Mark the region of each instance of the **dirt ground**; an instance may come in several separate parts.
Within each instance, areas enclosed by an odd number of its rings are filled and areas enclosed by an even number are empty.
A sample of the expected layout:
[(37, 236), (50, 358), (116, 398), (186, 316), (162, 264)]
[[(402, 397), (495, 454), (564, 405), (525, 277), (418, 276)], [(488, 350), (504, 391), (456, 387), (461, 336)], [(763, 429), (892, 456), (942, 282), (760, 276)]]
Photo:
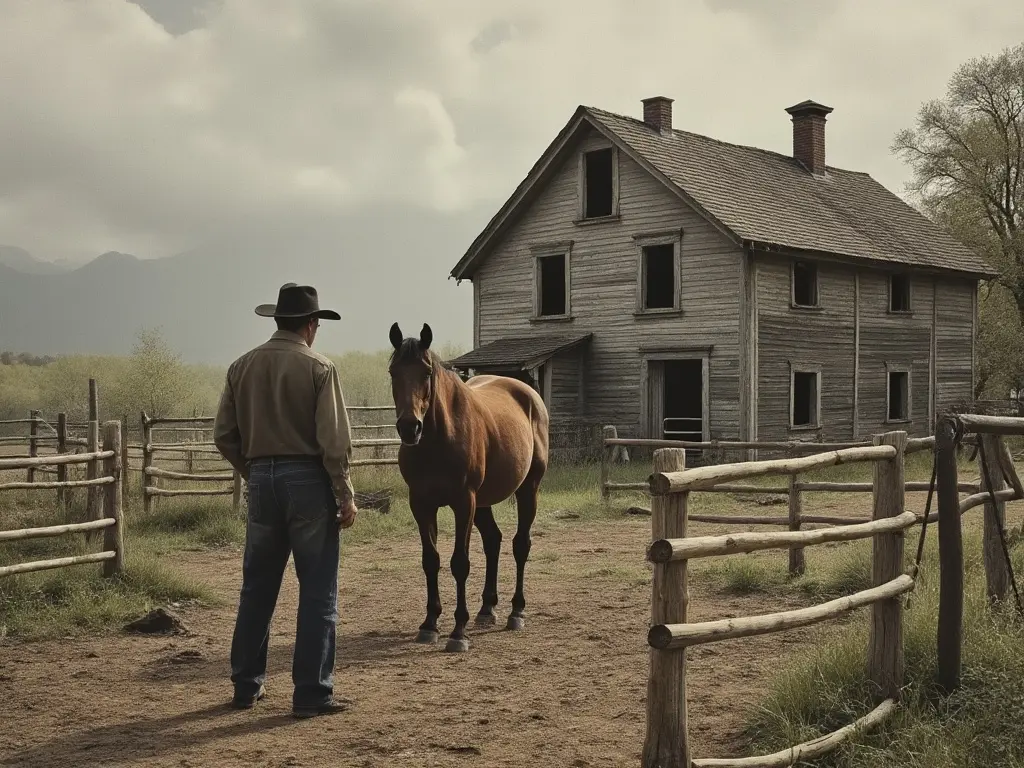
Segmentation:
[[(297, 589), (290, 564), (272, 630), (267, 698), (252, 711), (231, 711), (228, 657), (240, 571), (239, 551), (175, 553), (170, 564), (210, 583), (227, 601), (225, 608), (181, 608), (191, 634), (173, 637), (114, 634), (101, 637), (6, 645), (0, 649), (0, 766), (304, 766), (500, 766), (638, 766), (644, 735), (650, 589), (643, 553), (650, 536), (649, 519), (629, 517), (621, 522), (563, 521), (544, 525), (537, 533), (527, 576), (527, 627), (521, 634), (503, 631), (515, 576), (509, 534), (501, 554), (499, 628), (472, 632), (468, 654), (451, 654), (412, 643), (426, 602), (416, 534), (377, 544), (344, 545), (335, 692), (356, 700), (349, 713), (303, 721), (290, 718), (290, 669)], [(737, 755), (743, 712), (757, 702), (779, 661), (816, 637), (814, 628), (699, 647), (688, 654), (690, 727), (694, 758)], [(691, 580), (691, 621), (721, 618), (793, 607), (784, 601), (722, 597), (696, 578)], [(485, 560), (475, 534), (470, 582), (471, 614), (477, 610)], [(451, 629), (455, 585), (445, 567), (440, 579), (443, 600), (442, 635)], [(447, 565), (451, 538), (443, 537), (442, 562)]]

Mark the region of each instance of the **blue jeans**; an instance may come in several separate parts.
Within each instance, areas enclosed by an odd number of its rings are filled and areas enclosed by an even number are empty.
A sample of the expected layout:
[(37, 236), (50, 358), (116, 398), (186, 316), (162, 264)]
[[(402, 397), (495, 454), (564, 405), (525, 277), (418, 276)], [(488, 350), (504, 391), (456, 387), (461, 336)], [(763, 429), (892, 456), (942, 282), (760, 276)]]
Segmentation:
[(337, 519), (337, 505), (328, 474), (319, 459), (283, 458), (254, 459), (250, 465), (248, 483), (248, 510), (241, 593), (231, 650), (231, 677), (237, 698), (253, 697), (265, 681), (270, 627), (289, 554), (293, 555), (299, 586), (299, 602), (292, 670), (294, 706), (315, 706), (332, 701), (337, 619), (337, 591), (340, 548), (340, 525)]

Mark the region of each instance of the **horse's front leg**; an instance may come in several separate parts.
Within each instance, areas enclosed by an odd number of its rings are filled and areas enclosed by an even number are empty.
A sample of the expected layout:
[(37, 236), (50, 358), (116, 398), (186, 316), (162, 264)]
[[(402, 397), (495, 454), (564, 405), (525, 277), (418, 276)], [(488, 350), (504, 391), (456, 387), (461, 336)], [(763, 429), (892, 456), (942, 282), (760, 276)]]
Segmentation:
[(437, 548), (437, 515), (438, 507), (415, 497), (410, 497), (410, 507), (419, 529), (422, 548), (422, 565), (426, 581), (427, 594), (426, 619), (420, 627), (416, 643), (431, 644), (437, 642), (439, 636), (437, 621), (442, 612), (438, 582), (440, 566), (440, 557)]
[(447, 652), (465, 652), (470, 647), (465, 632), (469, 619), (466, 595), (466, 583), (470, 572), (469, 545), (474, 520), (476, 504), (475, 492), (466, 488), (462, 497), (452, 505), (455, 518), (455, 543), (450, 565), (452, 574), (456, 582), (457, 590), (457, 604), (455, 612), (455, 626), (446, 646)]

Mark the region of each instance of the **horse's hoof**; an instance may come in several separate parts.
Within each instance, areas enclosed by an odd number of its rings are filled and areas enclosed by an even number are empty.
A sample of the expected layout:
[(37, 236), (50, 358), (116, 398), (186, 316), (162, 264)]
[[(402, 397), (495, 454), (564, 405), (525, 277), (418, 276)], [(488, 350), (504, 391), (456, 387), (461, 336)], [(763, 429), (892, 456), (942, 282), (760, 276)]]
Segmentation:
[(437, 631), (425, 629), (421, 629), (418, 634), (415, 642), (419, 644), (434, 644), (438, 642), (439, 634)]
[(486, 614), (482, 613), (477, 615), (475, 622), (476, 626), (481, 627), (490, 627), (496, 625), (496, 617), (492, 614)]
[(507, 623), (507, 630), (514, 631), (519, 631), (523, 629), (525, 625), (525, 621), (524, 617), (518, 616), (509, 616)]
[(463, 653), (469, 651), (469, 641), (465, 638), (449, 638), (445, 648), (445, 652), (450, 653)]

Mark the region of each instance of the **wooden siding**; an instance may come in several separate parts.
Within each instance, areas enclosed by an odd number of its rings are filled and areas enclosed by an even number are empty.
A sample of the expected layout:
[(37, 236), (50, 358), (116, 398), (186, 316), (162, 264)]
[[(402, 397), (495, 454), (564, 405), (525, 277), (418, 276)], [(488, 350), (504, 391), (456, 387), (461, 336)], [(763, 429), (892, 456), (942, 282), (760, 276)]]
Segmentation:
[[(854, 375), (854, 268), (831, 263), (818, 263), (818, 285), (819, 307), (813, 309), (791, 308), (791, 259), (785, 255), (756, 254), (757, 357), (758, 367), (757, 393), (758, 441), (775, 441), (797, 439), (846, 440), (852, 437)], [(820, 370), (821, 399), (819, 415), (820, 429), (790, 429), (790, 393), (791, 371), (793, 369)]]
[[(713, 348), (709, 360), (710, 433), (716, 437), (736, 437), (740, 431), (739, 316), (742, 250), (619, 151), (617, 155), (619, 218), (578, 224), (579, 153), (574, 153), (472, 278), (479, 291), (478, 344), (485, 344), (503, 336), (537, 333), (594, 332), (585, 360), (586, 378), (584, 405), (586, 420), (616, 425), (623, 436), (642, 434), (642, 367), (641, 344), (660, 345), (670, 354), (680, 348)], [(681, 228), (681, 314), (635, 317), (639, 258), (633, 236)], [(534, 275), (532, 247), (573, 240), (570, 268), (570, 321), (533, 320)], [(608, 145), (604, 138), (593, 132), (583, 138), (578, 148), (586, 150)]]
[[(929, 406), (933, 279), (929, 276), (911, 276), (911, 311), (907, 313), (889, 313), (889, 281), (887, 273), (861, 269), (860, 274), (860, 370), (858, 438), (895, 429), (905, 430), (913, 436), (930, 435)], [(910, 374), (910, 423), (887, 423), (887, 381), (889, 368), (909, 370)]]
[[(756, 339), (758, 440), (815, 439), (837, 441), (864, 439), (886, 430), (901, 429), (916, 437), (932, 433), (933, 397), (938, 410), (971, 399), (973, 376), (973, 282), (919, 274), (911, 276), (911, 310), (907, 313), (889, 313), (889, 273), (881, 269), (848, 266), (828, 261), (818, 261), (819, 309), (790, 308), (790, 257), (783, 255), (757, 254), (753, 327)], [(793, 366), (821, 370), (820, 430), (789, 429), (790, 371)], [(910, 421), (888, 422), (887, 384), (889, 370), (907, 370), (910, 374)], [(933, 354), (938, 360), (933, 373)]]
[(584, 400), (582, 387), (583, 357), (579, 350), (571, 350), (553, 357), (549, 362), (551, 373), (551, 394), (548, 406), (553, 420), (557, 421), (562, 420), (575, 419), (584, 415)]
[(944, 410), (961, 402), (973, 400), (973, 364), (974, 302), (975, 284), (967, 281), (943, 281), (936, 284), (936, 343), (937, 365), (936, 407), (939, 414)]

